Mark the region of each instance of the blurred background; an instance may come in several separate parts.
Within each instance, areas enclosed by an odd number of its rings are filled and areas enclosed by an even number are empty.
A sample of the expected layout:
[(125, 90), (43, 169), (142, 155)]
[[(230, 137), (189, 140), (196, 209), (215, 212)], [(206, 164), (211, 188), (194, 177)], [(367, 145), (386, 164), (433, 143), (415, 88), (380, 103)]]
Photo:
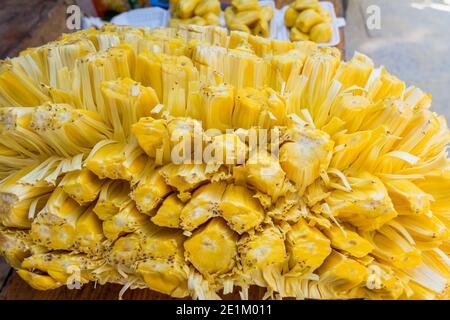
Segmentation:
[[(346, 18), (346, 26), (341, 29), (341, 41), (338, 46), (348, 60), (356, 50), (372, 58), (377, 65), (383, 65), (391, 72), (395, 74), (408, 84), (417, 86), (433, 95), (433, 110), (450, 118), (450, 0), (327, 0), (333, 3), (337, 16)], [(108, 21), (117, 14), (133, 9), (157, 5), (167, 8), (167, 1), (130, 0), (2, 0), (0, 14), (0, 37), (2, 41), (0, 48), (0, 58), (2, 59), (16, 55), (25, 48), (41, 45), (57, 38), (63, 33), (72, 32), (66, 28), (67, 11), (68, 6), (75, 4), (79, 6), (83, 15)], [(9, 268), (0, 257), (0, 287), (4, 284)], [(276, 6), (280, 8), (292, 1), (286, 0), (276, 0)], [(224, 7), (231, 1), (222, 1)], [(372, 28), (373, 23), (376, 27)]]

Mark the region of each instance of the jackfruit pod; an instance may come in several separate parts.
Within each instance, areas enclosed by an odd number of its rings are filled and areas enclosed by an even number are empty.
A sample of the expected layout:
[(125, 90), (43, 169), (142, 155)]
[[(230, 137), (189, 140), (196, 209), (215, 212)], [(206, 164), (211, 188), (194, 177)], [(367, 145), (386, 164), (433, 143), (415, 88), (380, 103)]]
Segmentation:
[(393, 180), (383, 181), (386, 187), (392, 200), (396, 210), (401, 215), (429, 215), (431, 212), (431, 204), (434, 200), (433, 196), (424, 192), (415, 185), (417, 184), (405, 179)]
[(95, 47), (96, 51), (105, 51), (120, 44), (120, 38), (118, 32), (120, 27), (110, 25), (106, 25), (104, 31), (93, 28), (91, 28), (68, 34), (62, 35), (61, 40), (67, 43), (70, 43), (82, 39), (86, 39), (93, 43)]
[(207, 25), (216, 26), (220, 26), (220, 24), (221, 24), (219, 15), (217, 15), (214, 13), (208, 13), (203, 17), (206, 22)]
[(367, 278), (368, 272), (367, 268), (355, 260), (349, 258), (344, 255), (333, 250), (322, 265), (315, 271), (319, 276), (319, 284), (321, 291), (328, 299), (334, 299), (342, 297), (348, 292), (364, 285), (364, 283)]
[(182, 210), (180, 216), (182, 229), (190, 232), (213, 217), (220, 215), (219, 206), (226, 188), (226, 183), (222, 182), (214, 183), (207, 184), (199, 188), (193, 193), (192, 197)]
[(346, 129), (348, 130), (348, 133), (354, 133), (359, 130), (363, 130), (365, 116), (375, 107), (368, 98), (360, 95), (346, 94), (341, 94), (336, 100), (333, 105), (331, 109), (331, 114), (339, 118), (345, 122)]
[(268, 22), (273, 18), (274, 12), (273, 8), (270, 6), (261, 6), (259, 10), (260, 10), (260, 16), (261, 20), (267, 21)]
[(138, 261), (142, 258), (142, 254), (141, 239), (140, 235), (136, 233), (132, 233), (119, 237), (109, 249), (107, 253), (107, 258), (108, 263), (122, 271), (124, 270), (131, 271), (126, 268), (132, 268), (135, 264)]
[(237, 252), (237, 247), (236, 242), (239, 236), (228, 227), (224, 220), (218, 218), (214, 218), (205, 225), (193, 232), (193, 235), (184, 242), (185, 258), (194, 265), (197, 270), (206, 276), (223, 274), (229, 272), (234, 266), (236, 262)]
[(143, 84), (141, 85), (152, 87), (156, 92), (159, 100), (173, 116), (184, 116), (185, 109), (189, 91), (189, 83), (198, 80), (198, 71), (194, 66), (192, 60), (185, 56), (181, 56), (171, 55), (159, 52), (154, 53), (147, 51), (140, 54), (137, 59), (136, 75), (135, 79)]
[[(414, 114), (414, 115), (402, 132), (402, 139), (396, 142), (392, 149), (394, 149), (408, 153), (419, 158), (420, 162), (424, 162), (433, 158), (441, 154), (441, 148), (449, 143), (450, 139), (450, 133), (446, 121), (444, 117), (439, 117), (428, 109), (424, 109)], [(423, 170), (423, 165), (416, 164), (416, 166), (424, 175), (428, 172)], [(410, 173), (414, 172), (414, 168), (410, 168), (403, 170), (406, 173)], [(448, 161), (444, 161), (442, 169), (444, 171)], [(427, 168), (430, 174), (430, 168)]]
[(135, 55), (132, 47), (126, 44), (120, 44), (107, 50), (90, 54), (76, 61), (76, 65), (73, 71), (74, 75), (74, 86), (73, 90), (80, 100), (85, 109), (99, 113), (103, 119), (108, 119), (108, 113), (104, 105), (105, 104), (102, 93), (101, 84), (104, 81), (114, 80), (118, 78), (129, 78), (134, 75), (135, 65)]
[(319, 7), (318, 0), (297, 0), (291, 4), (291, 7), (298, 11), (300, 11), (308, 9), (315, 9), (318, 5)]
[(235, 8), (238, 11), (242, 11), (255, 10), (259, 9), (259, 4), (257, 0), (235, 0), (231, 1), (231, 6)]
[(414, 240), (416, 247), (422, 250), (432, 249), (440, 246), (443, 241), (448, 241), (449, 233), (446, 225), (437, 217), (431, 214), (432, 215), (410, 215), (400, 216), (395, 219), (395, 222), (399, 223), (409, 234)]
[(325, 200), (329, 207), (329, 213), (331, 213), (342, 221), (350, 223), (360, 230), (364, 231), (377, 230), (384, 224), (394, 218), (398, 215), (395, 210), (386, 188), (380, 179), (368, 173), (364, 173), (357, 178), (348, 178), (351, 188), (351, 192), (342, 190), (336, 190), (332, 192), (330, 196)]
[[(235, 13), (236, 15), (236, 11), (232, 6), (228, 6), (230, 7), (225, 8), (224, 13), (224, 18), (227, 26), (229, 27), (232, 22), (234, 19)], [(234, 31), (230, 29), (231, 32), (230, 33)]]
[(97, 197), (101, 190), (104, 181), (99, 179), (94, 173), (87, 169), (83, 169), (71, 172), (70, 172), (65, 175), (59, 185), (66, 193), (81, 205), (86, 205), (94, 201)]
[(262, 231), (251, 234), (245, 234), (238, 242), (238, 251), (243, 270), (246, 275), (250, 277), (251, 281), (256, 285), (278, 289), (282, 271), (286, 265), (288, 256), (287, 255), (283, 236), (279, 229), (275, 227), (265, 227)]
[(108, 253), (108, 262), (113, 265), (119, 270), (133, 274), (135, 270), (137, 262), (147, 259), (152, 258), (164, 259), (171, 260), (176, 257), (182, 257), (182, 245), (184, 238), (180, 231), (176, 231), (160, 228), (152, 224), (148, 224), (139, 228), (133, 233), (121, 237), (116, 240)]
[(82, 153), (87, 154), (98, 142), (111, 136), (111, 130), (103, 121), (100, 114), (86, 110), (74, 109), (70, 106), (65, 104), (47, 104), (36, 108), (30, 120), (30, 128), (40, 136), (54, 151), (58, 155), (68, 158)]
[(389, 131), (389, 132), (395, 136), (401, 136), (407, 126), (413, 115), (413, 111), (410, 106), (407, 105), (399, 99), (387, 98), (375, 105), (372, 109), (366, 116), (359, 130), (373, 130), (381, 126), (385, 126)]
[(202, 87), (200, 92), (201, 100), (200, 105), (196, 106), (191, 110), (188, 111), (188, 116), (201, 120), (204, 129), (217, 129), (223, 132), (232, 127), (232, 117), (234, 105), (234, 92), (233, 87), (222, 84), (217, 86), (210, 86)]
[(428, 299), (432, 300), (441, 299), (445, 300), (449, 298), (449, 277), (450, 275), (449, 260), (448, 256), (440, 250), (435, 248), (435, 249), (422, 252), (423, 263), (416, 267), (411, 269), (403, 269), (402, 272), (407, 275), (408, 279), (410, 280), (407, 285), (410, 290), (406, 294), (409, 299)]
[(49, 100), (49, 97), (44, 94), (36, 82), (35, 82), (27, 75), (22, 67), (7, 60), (0, 63), (0, 107), (27, 107), (40, 105)]
[(75, 252), (83, 252), (88, 254), (97, 256), (103, 253), (104, 249), (103, 242), (105, 239), (102, 228), (102, 223), (93, 210), (93, 206), (92, 206), (83, 213), (77, 221), (76, 230), (77, 234), (75, 237), (74, 246), (76, 247)]
[(25, 167), (31, 167), (37, 161), (27, 157), (13, 149), (11, 149), (5, 145), (0, 143), (0, 180), (4, 179), (15, 171), (19, 170)]
[(105, 105), (105, 112), (108, 116), (107, 119), (109, 124), (113, 129), (113, 139), (125, 142), (131, 136), (131, 126), (136, 123), (141, 117), (151, 116), (152, 111), (159, 102), (158, 98), (154, 89), (143, 86), (129, 78), (125, 78), (117, 80), (102, 82), (101, 87)]
[[(44, 253), (30, 256), (23, 261), (21, 267), (25, 271), (22, 275), (25, 281), (30, 280), (29, 284), (33, 287), (39, 290), (48, 290), (47, 285), (53, 288), (56, 284), (62, 285), (73, 286), (82, 285), (94, 280), (92, 272), (96, 268), (100, 267), (103, 262), (97, 259), (89, 259), (86, 255), (78, 254), (71, 255), (66, 253)], [(34, 271), (35, 269), (45, 274), (42, 275)], [(32, 273), (31, 276), (28, 272)]]
[(194, 16), (186, 21), (185, 23), (188, 24), (196, 25), (200, 26), (204, 26), (208, 25), (208, 20), (206, 20), (206, 16), (204, 17)]
[(28, 107), (26, 108), (0, 108), (0, 131), (2, 135), (2, 143), (8, 146), (9, 149), (26, 157), (34, 159), (45, 158), (52, 156), (55, 152), (47, 143), (47, 142), (36, 133), (30, 125), (30, 120), (35, 109), (35, 108)]
[(236, 97), (232, 120), (233, 127), (238, 128), (248, 129), (254, 126), (258, 126), (264, 128), (270, 128), (273, 126), (284, 124), (286, 116), (286, 107), (285, 102), (280, 95), (270, 88), (259, 89), (251, 88), (237, 90), (237, 97)]
[[(252, 34), (253, 34), (260, 37), (265, 38), (269, 37), (270, 33), (269, 26), (269, 21), (261, 18), (257, 21), (255, 26), (252, 30)], [(262, 9), (260, 12), (261, 16), (263, 13)], [(266, 8), (268, 8), (273, 9), (270, 7), (266, 6)]]
[(372, 135), (372, 131), (359, 131), (351, 134), (341, 133), (336, 134), (333, 138), (336, 145), (333, 156), (331, 160), (330, 167), (335, 168), (342, 171), (346, 169), (351, 166), (353, 162), (354, 162), (367, 146), (367, 142), (371, 139)]
[(156, 164), (162, 164), (170, 162), (171, 151), (170, 140), (170, 136), (164, 119), (160, 119), (156, 120), (150, 117), (142, 118), (132, 126), (132, 130), (133, 134), (136, 138), (139, 145), (145, 152), (150, 157), (154, 159)]
[(183, 252), (183, 243), (186, 239), (181, 230), (173, 230), (159, 227), (150, 223), (140, 228), (136, 232), (141, 236), (141, 241), (142, 253), (144, 258), (164, 258), (171, 260), (177, 256), (181, 257)]
[(226, 134), (218, 135), (211, 138), (211, 142), (207, 145), (204, 151), (203, 157), (203, 161), (207, 162), (207, 167), (214, 168), (218, 168), (222, 165), (237, 165), (245, 163), (248, 153), (248, 148), (246, 144), (242, 142), (240, 137), (234, 133), (228, 133)]
[(31, 218), (44, 207), (50, 194), (54, 188), (53, 186), (43, 182), (38, 183), (34, 185), (25, 184), (20, 182), (21, 179), (34, 169), (30, 167), (19, 170), (5, 178), (0, 183), (0, 223), (2, 226), (22, 229), (29, 229), (31, 225)]
[(400, 298), (404, 292), (405, 288), (402, 282), (395, 273), (392, 268), (385, 264), (373, 262), (367, 266), (368, 275), (365, 286), (364, 291), (371, 299), (378, 300), (394, 300)]
[(429, 176), (422, 180), (417, 180), (415, 183), (419, 188), (428, 194), (432, 196), (434, 200), (431, 204), (431, 209), (432, 213), (448, 226), (450, 226), (450, 194), (449, 190), (450, 186), (450, 170), (446, 169), (440, 174), (436, 176)]
[[(259, 57), (254, 53), (247, 49), (242, 51), (242, 48), (230, 49), (223, 47), (216, 46), (198, 45), (195, 49), (192, 59), (197, 67), (201, 78), (208, 79), (215, 79), (219, 73), (221, 76), (221, 82), (231, 85), (237, 89), (248, 87), (264, 87), (269, 80), (267, 73), (269, 72), (269, 61), (263, 59)], [(250, 32), (247, 26), (247, 31)]]
[(319, 43), (326, 43), (331, 41), (333, 33), (333, 28), (331, 22), (325, 21), (326, 22), (319, 23), (310, 28), (309, 40)]
[(20, 269), (18, 271), (17, 269), (17, 274), (31, 287), (36, 290), (43, 290), (41, 291), (49, 290), (53, 290), (60, 287), (64, 285), (64, 284), (59, 282), (55, 280), (51, 277), (47, 275), (43, 275), (31, 272), (26, 270)]
[(204, 16), (209, 13), (213, 13), (217, 16), (219, 16), (221, 12), (220, 2), (217, 0), (201, 0), (199, 4), (195, 7), (194, 14), (197, 16)]
[(309, 35), (300, 31), (298, 28), (294, 27), (292, 27), (290, 31), (290, 35), (289, 36), (291, 41), (294, 42), (305, 41), (309, 41), (310, 39)]
[(151, 219), (152, 222), (157, 225), (163, 227), (176, 228), (180, 228), (181, 219), (180, 218), (181, 212), (184, 207), (184, 203), (178, 198), (176, 194), (171, 194), (164, 200), (154, 216)]
[(286, 241), (287, 251), (289, 255), (289, 262), (290, 272), (300, 276), (311, 273), (320, 266), (331, 252), (330, 241), (317, 228), (309, 226), (307, 222), (302, 217), (297, 223), (292, 226), (286, 234)]
[[(352, 160), (352, 161), (345, 171), (347, 176), (358, 176), (366, 172), (377, 172), (377, 167), (380, 163), (380, 158), (388, 170), (389, 162), (387, 158), (396, 156), (396, 153), (391, 153), (387, 156), (384, 147), (394, 140), (396, 137), (389, 133), (389, 130), (384, 126), (383, 126), (371, 131), (362, 131), (362, 135), (357, 135), (358, 139), (355, 144), (356, 151), (362, 150), (356, 154), (352, 154), (346, 151), (345, 146), (342, 150), (342, 145), (336, 147), (336, 150), (345, 152), (345, 156)], [(365, 136), (367, 136), (371, 139), (365, 142), (359, 139)]]
[(17, 59), (11, 59), (21, 65), (26, 73), (37, 83), (43, 83), (59, 89), (70, 90), (71, 83), (68, 82), (69, 74), (74, 68), (77, 60), (89, 54), (97, 52), (97, 50), (92, 40), (74, 37), (73, 39), (60, 39), (40, 47), (27, 49), (21, 52)]
[(183, 163), (192, 163), (193, 157), (195, 157), (197, 149), (202, 147), (204, 140), (202, 125), (200, 121), (189, 118), (183, 118), (174, 118), (167, 121), (167, 127), (170, 139), (171, 147), (171, 161), (178, 164)]
[(353, 86), (365, 88), (368, 80), (374, 69), (374, 64), (372, 60), (367, 56), (356, 51), (352, 58), (347, 62), (342, 63), (339, 68), (336, 74), (336, 79), (341, 82), (343, 90), (347, 89)]
[(395, 76), (391, 74), (383, 67), (373, 70), (368, 80), (365, 88), (367, 91), (367, 97), (374, 102), (378, 102), (390, 97), (390, 98), (397, 99), (402, 97), (404, 93), (406, 87), (404, 82), (399, 79)]
[(181, 164), (179, 165), (171, 163), (161, 168), (159, 172), (163, 177), (168, 185), (174, 188), (179, 192), (178, 196), (184, 203), (191, 198), (191, 191), (195, 189), (204, 183), (211, 180), (218, 181), (228, 176), (221, 172), (210, 172), (208, 169), (206, 164)]
[(248, 184), (261, 192), (270, 196), (271, 200), (274, 202), (289, 191), (295, 191), (295, 189), (290, 182), (286, 179), (286, 175), (276, 158), (276, 157), (262, 149), (255, 152), (251, 153), (247, 162), (243, 166), (235, 167), (233, 170), (233, 175), (238, 184)]
[(307, 9), (305, 10), (300, 12), (295, 22), (295, 27), (300, 31), (304, 33), (309, 33), (312, 27), (321, 23), (325, 20), (324, 19), (319, 13), (312, 9)]
[[(292, 86), (293, 82), (297, 82), (300, 73), (304, 63), (307, 57), (306, 54), (299, 50), (294, 49), (290, 50), (285, 50), (281, 53), (276, 54), (273, 56), (271, 61), (272, 65), (272, 73), (271, 77), (272, 81), (271, 86), (275, 91), (281, 92), (284, 86), (287, 91), (291, 91)], [(288, 99), (285, 98), (286, 102), (286, 113), (294, 113), (294, 110), (288, 109)]]
[[(228, 45), (227, 47), (230, 49), (235, 49), (239, 47), (248, 46), (249, 34), (245, 32), (233, 30), (230, 30)], [(229, 8), (231, 7), (228, 7), (225, 11)]]
[(125, 206), (131, 201), (130, 195), (130, 187), (128, 182), (121, 180), (111, 180), (106, 182), (102, 186), (96, 203), (93, 210), (101, 220), (107, 220), (111, 218), (115, 215)]
[(300, 109), (308, 109), (310, 112), (313, 119), (319, 124), (325, 123), (324, 119), (328, 113), (331, 102), (333, 102), (340, 86), (332, 80), (340, 64), (340, 52), (335, 48), (321, 48), (321, 49), (310, 54), (306, 60), (301, 74), (307, 78), (307, 82), (304, 88), (301, 97)]
[(280, 149), (280, 164), (282, 169), (286, 172), (286, 176), (293, 182), (300, 193), (304, 192), (307, 186), (314, 182), (328, 167), (331, 159), (334, 142), (330, 139), (329, 135), (322, 131), (295, 126), (288, 128), (287, 133), (288, 137), (288, 141), (283, 144)]
[[(272, 40), (271, 39), (267, 39), (260, 36), (254, 35), (253, 34), (249, 36), (249, 44), (252, 49), (257, 56), (263, 58), (267, 58), (272, 56), (273, 52), (272, 44)], [(259, 24), (267, 22), (268, 25), (268, 21), (263, 21), (260, 19), (255, 25), (254, 30), (257, 24)]]
[(413, 86), (411, 86), (405, 90), (404, 97), (403, 95), (403, 100), (416, 111), (424, 110), (425, 109), (429, 109), (431, 106), (432, 101), (432, 97), (431, 94), (423, 92), (421, 89)]
[(145, 214), (150, 215), (154, 213), (154, 211), (164, 199), (172, 190), (165, 182), (164, 178), (160, 175), (158, 171), (153, 169), (151, 169), (144, 173), (144, 174), (130, 194), (131, 198), (135, 201), (137, 209), (141, 212)]
[(176, 298), (184, 298), (189, 294), (187, 282), (187, 273), (185, 269), (186, 264), (182, 258), (176, 256), (173, 260), (169, 261), (167, 259), (153, 258), (142, 261), (137, 264), (136, 271), (139, 275), (141, 275), (148, 287), (158, 292), (164, 293)]
[(376, 231), (362, 234), (362, 236), (372, 244), (373, 248), (372, 255), (376, 257), (380, 262), (380, 260), (397, 268), (401, 269), (414, 267), (420, 264), (422, 260), (421, 252), (416, 248), (413, 240), (409, 237), (405, 238), (405, 233), (397, 228), (392, 227), (392, 224), (388, 224)]
[(177, 5), (177, 9), (176, 11), (180, 17), (181, 18), (189, 18), (193, 16), (194, 15), (194, 11), (196, 8), (201, 2), (201, 0), (187, 0), (183, 1), (179, 1)]
[(19, 269), (23, 260), (28, 257), (35, 254), (46, 252), (46, 250), (44, 247), (34, 244), (30, 238), (28, 232), (20, 230), (5, 229), (0, 231), (0, 253), (5, 259), (11, 267)]
[(254, 197), (254, 193), (245, 187), (231, 184), (226, 187), (226, 188), (219, 206), (221, 212), (221, 216), (226, 220), (231, 229), (240, 234), (241, 234), (257, 227), (261, 224), (265, 217), (264, 211), (258, 200)]
[(149, 223), (149, 217), (139, 212), (134, 202), (131, 202), (124, 207), (120, 209), (118, 213), (107, 220), (103, 221), (103, 232), (107, 239), (111, 242), (115, 240), (120, 236), (137, 231), (140, 228)]
[(109, 178), (112, 179), (120, 179), (134, 182), (141, 173), (149, 160), (143, 150), (135, 143), (126, 144), (110, 140), (102, 140), (93, 149), (85, 161), (85, 167), (97, 175), (101, 179)]
[(53, 191), (44, 208), (40, 211), (32, 222), (30, 235), (34, 242), (54, 250), (69, 250), (73, 249), (74, 242), (77, 235), (76, 229), (78, 220), (86, 210), (86, 207), (81, 206), (67, 194), (63, 190), (60, 186)]
[(330, 196), (331, 193), (329, 189), (325, 184), (323, 180), (319, 179), (315, 181), (311, 184), (311, 185), (307, 187), (303, 196), (304, 196), (304, 200), (307, 205), (312, 208), (313, 207), (320, 202)]
[(331, 241), (331, 245), (334, 249), (339, 250), (346, 252), (352, 256), (358, 258), (362, 258), (368, 255), (373, 249), (371, 243), (362, 237), (356, 232), (348, 228), (344, 228), (334, 225), (328, 229), (324, 229), (323, 232)]
[(284, 17), (284, 22), (286, 26), (286, 27), (291, 28), (294, 26), (297, 19), (299, 13), (295, 9), (294, 7), (290, 6), (289, 7), (286, 11)]
[(294, 44), (290, 41), (287, 40), (271, 39), (271, 42), (273, 55), (282, 55), (289, 52), (293, 50), (295, 50)]

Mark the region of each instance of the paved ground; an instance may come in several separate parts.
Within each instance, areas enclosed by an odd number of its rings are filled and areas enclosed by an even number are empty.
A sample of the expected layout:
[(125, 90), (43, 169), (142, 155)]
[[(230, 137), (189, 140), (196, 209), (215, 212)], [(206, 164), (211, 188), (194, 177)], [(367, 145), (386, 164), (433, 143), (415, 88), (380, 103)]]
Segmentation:
[[(445, 115), (450, 123), (450, 0), (349, 0), (346, 14), (347, 24), (345, 29), (346, 39), (346, 52), (349, 57), (356, 50), (372, 57), (377, 65), (383, 65), (410, 85), (415, 85), (433, 94), (433, 110)], [(366, 26), (367, 8), (373, 5), (378, 6), (380, 10), (381, 24), (381, 30), (369, 30)]]

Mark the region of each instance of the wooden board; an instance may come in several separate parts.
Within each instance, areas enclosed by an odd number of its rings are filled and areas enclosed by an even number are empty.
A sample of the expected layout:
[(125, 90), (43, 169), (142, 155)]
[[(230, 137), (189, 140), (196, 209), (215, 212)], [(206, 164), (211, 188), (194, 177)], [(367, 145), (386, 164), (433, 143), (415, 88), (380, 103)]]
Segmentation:
[[(0, 57), (13, 56), (25, 48), (40, 45), (55, 39), (62, 33), (68, 31), (65, 27), (65, 10), (67, 1), (57, 0), (27, 0), (25, 6), (18, 7), (18, 1), (12, 0), (3, 0), (0, 15), (0, 35), (2, 42), (0, 49)], [(110, 284), (94, 288), (94, 284), (89, 284), (78, 290), (70, 290), (66, 288), (62, 288), (50, 291), (38, 291), (31, 288), (14, 273), (11, 274), (0, 291), (0, 300), (31, 299), (37, 300), (41, 299), (70, 300), (97, 300), (118, 299), (121, 286)], [(170, 298), (168, 296), (149, 290), (129, 290), (124, 294), (123, 299), (147, 300), (151, 299), (157, 300)], [(343, 0), (326, 0), (334, 3), (338, 17), (343, 16)], [(260, 298), (262, 294), (262, 289), (254, 288), (250, 293), (250, 298)], [(344, 54), (344, 34), (341, 28), (341, 43), (337, 46)], [(293, 0), (276, 0), (277, 7), (281, 7)], [(239, 294), (236, 293), (223, 297), (227, 299), (239, 299)]]
[[(0, 293), (0, 300), (117, 300), (122, 286), (113, 284), (101, 285), (96, 286), (92, 283), (87, 284), (78, 290), (71, 290), (65, 287), (54, 290), (46, 291), (40, 291), (30, 288), (17, 274), (13, 273)], [(136, 289), (134, 290), (127, 290), (121, 298), (125, 300), (161, 300), (174, 299), (166, 295), (147, 289)], [(254, 300), (263, 298), (265, 289), (253, 286), (249, 292), (249, 299)], [(231, 294), (223, 296), (224, 299), (231, 300), (239, 300), (240, 298), (238, 291)]]

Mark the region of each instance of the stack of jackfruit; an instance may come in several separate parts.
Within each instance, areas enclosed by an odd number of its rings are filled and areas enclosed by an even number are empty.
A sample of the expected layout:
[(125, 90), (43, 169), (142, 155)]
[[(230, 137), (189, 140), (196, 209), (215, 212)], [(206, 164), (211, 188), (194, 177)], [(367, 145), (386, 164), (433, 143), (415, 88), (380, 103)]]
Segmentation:
[(203, 26), (207, 25), (220, 26), (220, 20), (221, 8), (219, 0), (170, 0), (170, 8), (171, 18), (169, 21), (169, 27), (175, 27), (181, 24), (191, 24)]
[(226, 23), (229, 30), (239, 31), (249, 33), (266, 38), (270, 36), (270, 22), (274, 14), (273, 8), (270, 6), (261, 6), (258, 2), (258, 0), (233, 0), (230, 6), (225, 9), (224, 14)]
[(357, 52), (349, 62), (343, 62), (335, 48), (318, 48), (315, 43), (272, 40), (216, 27), (180, 26), (175, 29), (149, 29), (106, 25), (102, 30), (91, 29), (66, 35), (54, 42), (22, 52), (20, 56), (0, 62), (0, 252), (30, 286), (42, 290), (91, 282), (123, 284), (124, 288), (149, 288), (172, 296), (214, 299), (234, 291), (246, 298), (253, 285), (266, 288), (265, 298), (293, 298), (449, 299), (450, 168), (446, 150), (450, 135), (445, 118), (430, 110), (431, 97), (416, 87), (409, 87), (383, 68), (375, 68), (371, 59)]
[(285, 24), (290, 30), (290, 37), (291, 41), (313, 41), (319, 43), (325, 43), (330, 42), (332, 35), (332, 26), (330, 13), (320, 5), (318, 0), (297, 0), (290, 4), (285, 13)]

